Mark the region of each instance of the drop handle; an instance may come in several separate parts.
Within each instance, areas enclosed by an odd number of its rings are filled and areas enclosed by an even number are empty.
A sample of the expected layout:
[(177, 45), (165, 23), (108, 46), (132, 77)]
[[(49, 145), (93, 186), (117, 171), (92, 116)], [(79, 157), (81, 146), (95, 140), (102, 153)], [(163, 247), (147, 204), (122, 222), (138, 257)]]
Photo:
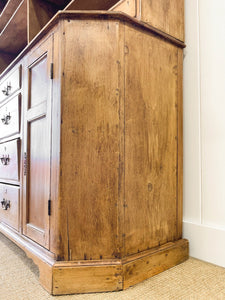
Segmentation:
[(10, 160), (9, 155), (3, 155), (0, 159), (2, 164), (5, 165), (9, 165)]
[(11, 118), (11, 116), (9, 112), (8, 114), (2, 117), (1, 120), (4, 125), (9, 125)]
[(7, 83), (7, 85), (2, 91), (3, 94), (7, 96), (8, 96), (11, 90), (11, 88), (12, 88), (10, 83)]
[(3, 198), (2, 202), (1, 200), (2, 209), (5, 210), (9, 209), (10, 207), (10, 201)]

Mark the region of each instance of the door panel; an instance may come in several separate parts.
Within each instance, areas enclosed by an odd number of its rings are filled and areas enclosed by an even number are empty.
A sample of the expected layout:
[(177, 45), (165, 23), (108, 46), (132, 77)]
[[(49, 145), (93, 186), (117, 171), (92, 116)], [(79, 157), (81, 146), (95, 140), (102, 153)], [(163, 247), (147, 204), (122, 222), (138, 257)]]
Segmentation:
[(24, 134), (25, 132), (24, 142), (25, 146), (24, 151), (24, 181), (23, 198), (24, 204), (23, 229), (23, 233), (49, 250), (49, 228), (48, 201), (51, 197), (50, 192), (50, 177), (51, 163), (50, 159), (51, 143), (51, 109), (52, 81), (50, 78), (50, 68), (52, 60), (52, 46), (53, 38), (51, 36), (28, 56), (26, 62), (26, 71), (25, 78), (27, 79), (25, 85), (26, 93), (28, 96), (25, 102), (25, 123)]
[(39, 228), (44, 230), (45, 226), (45, 220), (39, 217), (44, 215), (46, 207), (44, 202), (46, 202), (41, 200), (49, 197), (48, 191), (50, 187), (46, 187), (46, 183), (49, 183), (49, 153), (46, 152), (47, 148), (43, 147), (40, 147), (43, 141), (47, 142), (45, 129), (47, 124), (47, 119), (48, 118), (44, 117), (29, 123), (28, 134), (30, 147), (29, 154), (29, 176), (30, 180), (29, 185), (29, 199), (33, 206), (29, 206), (29, 223), (34, 224)]
[(30, 87), (30, 91), (31, 95), (29, 101), (30, 99), (29, 107), (33, 107), (37, 105), (41, 102), (43, 102), (47, 101), (48, 93), (48, 76), (47, 69), (48, 71), (47, 64), (47, 56), (45, 55), (34, 64), (29, 70), (29, 75)]

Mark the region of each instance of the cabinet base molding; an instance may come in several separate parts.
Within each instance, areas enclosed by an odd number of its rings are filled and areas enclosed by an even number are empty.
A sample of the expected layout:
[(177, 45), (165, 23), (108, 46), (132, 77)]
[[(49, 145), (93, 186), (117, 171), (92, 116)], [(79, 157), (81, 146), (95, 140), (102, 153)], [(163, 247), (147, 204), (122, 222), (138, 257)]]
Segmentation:
[(38, 266), (40, 274), (40, 283), (48, 292), (54, 295), (59, 295), (80, 293), (103, 292), (117, 291), (125, 289), (183, 262), (188, 259), (189, 251), (189, 244), (187, 240), (183, 239), (174, 242), (170, 242), (162, 246), (127, 257), (123, 259), (103, 259), (98, 261), (94, 260), (68, 261), (55, 261), (52, 253), (39, 246), (28, 239), (22, 236), (4, 224), (0, 224), (0, 232), (6, 236), (19, 246), (34, 262)]

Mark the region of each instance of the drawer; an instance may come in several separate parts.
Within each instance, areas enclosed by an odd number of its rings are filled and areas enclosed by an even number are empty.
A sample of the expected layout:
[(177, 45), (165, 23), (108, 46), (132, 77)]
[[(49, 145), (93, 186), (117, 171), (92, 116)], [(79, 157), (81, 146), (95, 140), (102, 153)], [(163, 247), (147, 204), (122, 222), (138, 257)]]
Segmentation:
[(4, 184), (0, 184), (0, 222), (3, 222), (17, 230), (19, 230), (19, 206), (20, 200), (19, 202), (20, 196), (20, 188), (18, 187), (8, 185)]
[(1, 102), (6, 98), (11, 95), (15, 92), (20, 89), (21, 83), (21, 67), (20, 67), (16, 69), (12, 72), (12, 73), (2, 81), (0, 85), (0, 102)]
[(20, 95), (18, 95), (2, 106), (0, 108), (0, 139), (20, 132)]
[(0, 144), (0, 178), (9, 180), (18, 181), (19, 179), (19, 170), (20, 146), (20, 140), (18, 139), (12, 141)]

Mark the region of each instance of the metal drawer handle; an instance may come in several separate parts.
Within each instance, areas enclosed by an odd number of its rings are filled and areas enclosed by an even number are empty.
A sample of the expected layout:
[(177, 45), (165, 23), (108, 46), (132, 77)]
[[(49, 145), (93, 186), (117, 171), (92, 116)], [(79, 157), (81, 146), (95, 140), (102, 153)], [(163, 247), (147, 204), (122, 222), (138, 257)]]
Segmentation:
[(3, 155), (0, 159), (2, 164), (5, 165), (9, 165), (10, 160), (9, 155), (5, 155), (7, 156)]
[(10, 113), (4, 116), (2, 117), (4, 118), (1, 118), (2, 123), (5, 125), (9, 125), (11, 118)]
[(2, 209), (5, 210), (9, 209), (10, 207), (10, 201), (3, 198), (2, 202), (1, 200)]
[(7, 96), (8, 96), (11, 90), (11, 88), (12, 88), (10, 83), (7, 83), (7, 87), (5, 87), (2, 91), (2, 93)]

